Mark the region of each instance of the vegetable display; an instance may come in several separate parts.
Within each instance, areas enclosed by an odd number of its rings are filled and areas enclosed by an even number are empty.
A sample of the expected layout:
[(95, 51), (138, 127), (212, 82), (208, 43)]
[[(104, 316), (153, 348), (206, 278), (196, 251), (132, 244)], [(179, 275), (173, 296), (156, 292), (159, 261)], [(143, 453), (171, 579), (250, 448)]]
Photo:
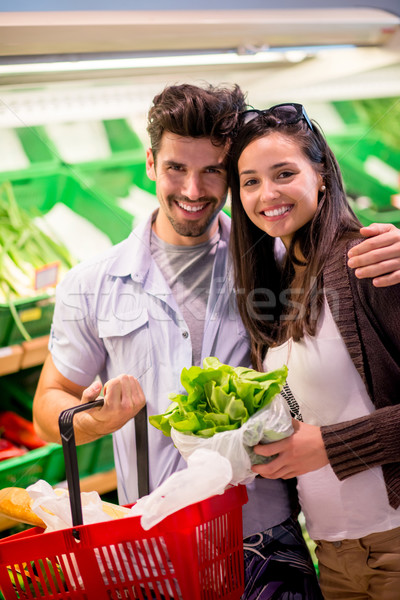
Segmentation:
[(45, 265), (53, 263), (59, 263), (61, 269), (68, 270), (76, 262), (64, 246), (52, 239), (38, 228), (33, 221), (32, 216), (18, 206), (10, 182), (3, 182), (0, 187), (0, 303), (7, 303), (18, 299), (38, 295), (34, 283), (36, 270), (41, 268)]
[(34, 429), (33, 423), (11, 411), (2, 411), (0, 414), (0, 435), (9, 441), (29, 449), (34, 449), (45, 446), (47, 443), (38, 437)]
[(267, 406), (280, 391), (285, 383), (287, 375), (287, 366), (274, 371), (262, 373), (245, 367), (233, 367), (223, 364), (216, 357), (209, 357), (204, 359), (202, 368), (194, 366), (183, 370), (181, 376), (181, 382), (188, 394), (170, 394), (169, 398), (172, 402), (163, 414), (149, 416), (150, 423), (161, 431), (167, 436), (171, 436), (171, 429), (205, 438), (209, 438), (216, 433), (239, 429), (253, 415), (258, 411)]
[(19, 447), (14, 444), (8, 440), (0, 438), (0, 461), (7, 460), (13, 458), (19, 457), (27, 453), (27, 449)]

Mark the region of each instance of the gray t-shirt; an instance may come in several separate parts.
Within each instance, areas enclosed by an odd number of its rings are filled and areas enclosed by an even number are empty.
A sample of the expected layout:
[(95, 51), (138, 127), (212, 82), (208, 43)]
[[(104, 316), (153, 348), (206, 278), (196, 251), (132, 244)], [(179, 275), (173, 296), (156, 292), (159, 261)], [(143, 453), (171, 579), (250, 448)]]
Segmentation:
[(208, 241), (192, 246), (180, 246), (167, 243), (161, 240), (152, 230), (150, 244), (151, 254), (165, 278), (180, 309), (190, 333), (193, 353), (193, 365), (201, 366), (201, 357), (205, 318), (214, 261), (220, 237), (219, 231)]

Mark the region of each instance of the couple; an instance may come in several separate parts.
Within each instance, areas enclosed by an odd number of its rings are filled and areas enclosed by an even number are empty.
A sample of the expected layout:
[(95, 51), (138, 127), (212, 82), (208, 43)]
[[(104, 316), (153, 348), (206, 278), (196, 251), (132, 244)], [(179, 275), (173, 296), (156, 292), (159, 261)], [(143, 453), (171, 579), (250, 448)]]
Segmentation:
[[(179, 392), (181, 368), (200, 364), (205, 356), (216, 356), (225, 364), (262, 367), (281, 361), (295, 364), (291, 391), (298, 409), (295, 432), (288, 447), (277, 448), (279, 459), (258, 468), (261, 476), (248, 486), (249, 501), (243, 511), (245, 546), (245, 598), (313, 599), (322, 597), (296, 517), (298, 508), (294, 477), (298, 476), (300, 499), (304, 499), (308, 523), (317, 533), (323, 504), (317, 500), (327, 484), (334, 494), (340, 494), (339, 479), (359, 477), (360, 464), (376, 469), (382, 511), (395, 512), (397, 460), (384, 443), (388, 421), (392, 438), (396, 420), (389, 403), (396, 403), (388, 381), (382, 399), (374, 382), (385, 380), (383, 358), (391, 357), (387, 380), (396, 374), (395, 344), (381, 321), (392, 306), (386, 306), (384, 315), (374, 315), (381, 298), (388, 299), (397, 287), (377, 288), (400, 283), (399, 231), (392, 226), (372, 226), (362, 232), (369, 239), (353, 247), (351, 241), (360, 229), (345, 203), (337, 165), (321, 135), (300, 106), (248, 112), (244, 97), (237, 85), (231, 89), (183, 85), (168, 87), (155, 98), (147, 119), (151, 145), (147, 153), (147, 173), (155, 181), (160, 208), (122, 243), (73, 269), (58, 287), (56, 306), (50, 339), (50, 354), (43, 368), (34, 401), (34, 421), (43, 439), (59, 441), (58, 416), (63, 409), (96, 398), (104, 383), (105, 406), (78, 414), (75, 419), (76, 443), (84, 443), (113, 432), (120, 504), (133, 502), (138, 496), (134, 418), (146, 403), (149, 415), (164, 412), (170, 392)], [(322, 356), (324, 365), (312, 364), (312, 374), (338, 360), (336, 384), (348, 378), (350, 387), (337, 410), (332, 399), (316, 410), (313, 395), (324, 398), (323, 379), (316, 386), (297, 368), (304, 345), (317, 355), (319, 340), (332, 342), (334, 355)], [(151, 427), (148, 431), (150, 492), (175, 471), (185, 465), (170, 440)], [(325, 598), (393, 598), (379, 594), (385, 580), (373, 595), (334, 586), (352, 585), (351, 579), (343, 584), (343, 573), (354, 556), (347, 554), (321, 578)], [(273, 291), (279, 299), (282, 290), (296, 289), (302, 285), (297, 301), (275, 306), (264, 313), (268, 300), (248, 302), (257, 287)], [(332, 289), (347, 295), (341, 321), (331, 315), (328, 292)], [(233, 278), (230, 245), (230, 219), (222, 212), (228, 188), (228, 169), (233, 202)], [(377, 373), (371, 370), (370, 351), (359, 338), (359, 329), (365, 322), (372, 349), (379, 351)], [(321, 567), (337, 540), (329, 530), (327, 540), (319, 542)], [(350, 502), (353, 531), (375, 535), (375, 524), (360, 529)], [(353, 390), (356, 400), (354, 409), (337, 415)], [(308, 477), (317, 474), (315, 498), (310, 497)], [(318, 319), (309, 319), (310, 302), (316, 296)], [(349, 269), (342, 240), (351, 240)], [(274, 249), (274, 237), (282, 239), (286, 253)], [(358, 290), (356, 323), (352, 303)], [(390, 495), (385, 504), (382, 497), (385, 484)], [(344, 420), (351, 420), (350, 426), (336, 424)], [(305, 306), (306, 313), (292, 311)], [(336, 514), (329, 524), (335, 529)], [(299, 451), (298, 465), (292, 462)], [(375, 568), (378, 577), (385, 569)], [(365, 436), (367, 449), (360, 442)]]

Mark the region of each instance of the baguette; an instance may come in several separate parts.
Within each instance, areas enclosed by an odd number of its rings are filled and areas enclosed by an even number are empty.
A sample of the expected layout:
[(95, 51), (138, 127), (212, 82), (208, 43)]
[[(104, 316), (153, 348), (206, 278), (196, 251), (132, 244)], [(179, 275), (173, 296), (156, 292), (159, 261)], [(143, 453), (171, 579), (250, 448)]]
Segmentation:
[(1, 514), (17, 521), (27, 524), (44, 528), (46, 527), (45, 523), (33, 512), (31, 508), (32, 500), (29, 495), (29, 493), (23, 488), (12, 487), (0, 489), (0, 514)]
[[(0, 514), (7, 517), (26, 524), (40, 527), (46, 529), (46, 524), (35, 513), (31, 507), (33, 502), (27, 490), (23, 488), (12, 487), (0, 489)], [(107, 502), (102, 502), (101, 505), (103, 512), (114, 519), (122, 518), (130, 514), (130, 509), (114, 504)], [(54, 489), (57, 495), (68, 493), (66, 489)], [(45, 511), (45, 507), (42, 507)]]

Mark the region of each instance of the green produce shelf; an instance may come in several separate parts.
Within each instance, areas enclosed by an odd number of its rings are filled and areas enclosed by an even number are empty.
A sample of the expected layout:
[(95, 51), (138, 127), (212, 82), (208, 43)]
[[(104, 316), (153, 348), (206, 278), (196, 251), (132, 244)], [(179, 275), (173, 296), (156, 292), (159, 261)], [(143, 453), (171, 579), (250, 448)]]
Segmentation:
[(80, 445), (76, 447), (77, 454), (80, 479), (95, 474), (109, 471), (114, 468), (114, 460), (112, 435), (107, 435), (95, 441)]
[(65, 479), (65, 469), (63, 455), (61, 446), (57, 444), (49, 444), (44, 447), (32, 450), (22, 456), (5, 460), (0, 462), (0, 489), (7, 487), (20, 487), (25, 488), (42, 478), (52, 485), (53, 485)]
[(32, 411), (33, 397), (36, 390), (42, 366), (41, 365), (24, 370), (23, 376), (19, 373), (8, 374), (0, 377), (0, 386), (1, 410), (13, 411), (26, 419), (32, 421)]
[[(54, 310), (54, 297), (47, 295), (40, 295), (33, 298), (17, 300), (13, 302), (14, 308), (26, 331), (31, 338), (40, 337), (49, 333)], [(22, 343), (25, 339), (17, 325), (13, 315), (9, 304), (0, 304), (0, 346), (9, 346)]]
[[(0, 489), (7, 487), (20, 487), (25, 488), (41, 479), (47, 481), (50, 485), (54, 486), (66, 480), (65, 467), (62, 446), (58, 444), (49, 444), (44, 447), (29, 451), (25, 455), (0, 462)], [(110, 471), (114, 466), (112, 436), (110, 435), (77, 447), (77, 453), (80, 477), (83, 478), (98, 473)]]
[[(64, 158), (63, 165), (70, 175), (83, 183), (83, 187), (89, 187), (96, 191), (100, 191), (111, 198), (126, 197), (129, 193), (130, 188), (135, 185), (142, 189), (151, 193), (155, 193), (155, 183), (148, 178), (146, 172), (146, 152), (139, 138), (125, 119), (110, 119), (95, 123), (101, 128), (96, 133), (103, 132), (109, 151), (109, 155), (86, 160), (73, 161)], [(58, 154), (63, 155), (62, 147), (58, 147)], [(54, 145), (57, 146), (57, 141), (53, 140)], [(102, 143), (102, 137), (98, 142)], [(48, 135), (51, 136), (51, 129)]]
[(98, 229), (109, 237), (110, 241), (115, 244), (126, 238), (132, 231), (134, 218), (129, 212), (118, 206), (113, 198), (96, 186), (83, 175), (72, 175), (66, 168), (61, 172), (63, 179), (62, 191), (59, 196), (58, 200), (63, 203), (81, 217), (84, 217)]
[(351, 203), (353, 209), (356, 215), (364, 226), (367, 226), (373, 223), (380, 223), (387, 224), (391, 223), (400, 229), (400, 210), (393, 208), (385, 210), (376, 210), (373, 208), (359, 208), (353, 203)]
[(372, 158), (382, 162), (382, 172), (386, 165), (394, 171), (400, 171), (400, 152), (394, 150), (384, 146), (379, 140), (362, 132), (358, 127), (350, 130), (347, 134), (339, 135), (328, 135), (329, 144), (335, 154), (341, 169), (346, 190), (349, 195), (356, 197), (364, 196), (370, 199), (372, 207), (377, 210), (392, 208), (391, 197), (399, 192), (399, 188), (389, 184), (382, 179), (376, 177), (367, 170), (366, 162)]
[[(20, 175), (10, 182), (17, 204), (29, 214), (32, 218), (45, 215), (58, 203), (62, 203), (79, 216), (85, 219), (109, 238), (111, 244), (118, 243), (127, 237), (132, 230), (134, 218), (131, 214), (122, 208), (109, 196), (99, 189), (86, 185), (61, 168), (56, 173), (43, 177), (37, 174), (29, 178), (25, 178)], [(49, 333), (54, 307), (54, 297), (37, 290), (37, 294), (13, 301), (14, 307), (30, 337), (38, 337)], [(21, 343), (25, 338), (17, 326), (9, 304), (3, 302), (0, 306), (0, 347)]]
[(27, 165), (25, 168), (11, 169), (4, 171), (0, 171), (0, 181), (5, 181), (24, 178), (37, 177), (41, 177), (51, 175), (60, 163), (60, 160), (56, 148), (47, 135), (44, 126), (37, 126), (35, 127), (22, 127), (14, 128), (13, 131), (20, 142), (22, 150), (27, 160)]
[(20, 208), (30, 213), (33, 218), (44, 213), (51, 209), (58, 200), (64, 183), (58, 170), (53, 169), (51, 173), (44, 174), (37, 172), (28, 174), (26, 170), (15, 173), (13, 177), (3, 177), (5, 173), (0, 173), (0, 183), (7, 181), (11, 181), (12, 190), (17, 203)]
[(78, 215), (85, 218), (110, 238), (113, 243), (121, 241), (131, 232), (133, 219), (132, 215), (118, 206), (112, 197), (91, 184), (84, 175), (74, 174), (67, 167), (61, 167), (51, 175), (44, 177), (38, 175), (27, 178), (21, 174), (10, 182), (18, 205), (34, 218), (46, 214), (58, 203), (63, 203)]
[[(20, 127), (13, 130), (27, 159), (26, 167), (0, 172), (0, 183), (8, 181), (19, 207), (27, 212), (32, 218), (44, 216), (61, 204), (81, 218), (80, 224), (84, 227), (85, 220), (92, 226), (94, 240), (98, 239), (101, 247), (102, 239), (116, 245), (131, 233), (135, 219), (133, 214), (119, 205), (119, 200), (128, 196), (134, 186), (154, 194), (156, 185), (147, 178), (145, 150), (139, 138), (125, 119), (111, 119), (98, 122), (104, 133), (110, 154), (102, 158), (73, 163), (67, 161), (47, 127)], [(15, 309), (29, 335), (33, 338), (49, 334), (54, 306), (53, 295), (44, 295), (43, 288), (37, 290), (37, 294), (14, 301)], [(14, 320), (12, 306), (0, 303), (0, 348), (22, 343), (24, 337)], [(103, 234), (103, 238), (96, 236), (94, 228)], [(90, 240), (90, 234), (81, 238)]]

